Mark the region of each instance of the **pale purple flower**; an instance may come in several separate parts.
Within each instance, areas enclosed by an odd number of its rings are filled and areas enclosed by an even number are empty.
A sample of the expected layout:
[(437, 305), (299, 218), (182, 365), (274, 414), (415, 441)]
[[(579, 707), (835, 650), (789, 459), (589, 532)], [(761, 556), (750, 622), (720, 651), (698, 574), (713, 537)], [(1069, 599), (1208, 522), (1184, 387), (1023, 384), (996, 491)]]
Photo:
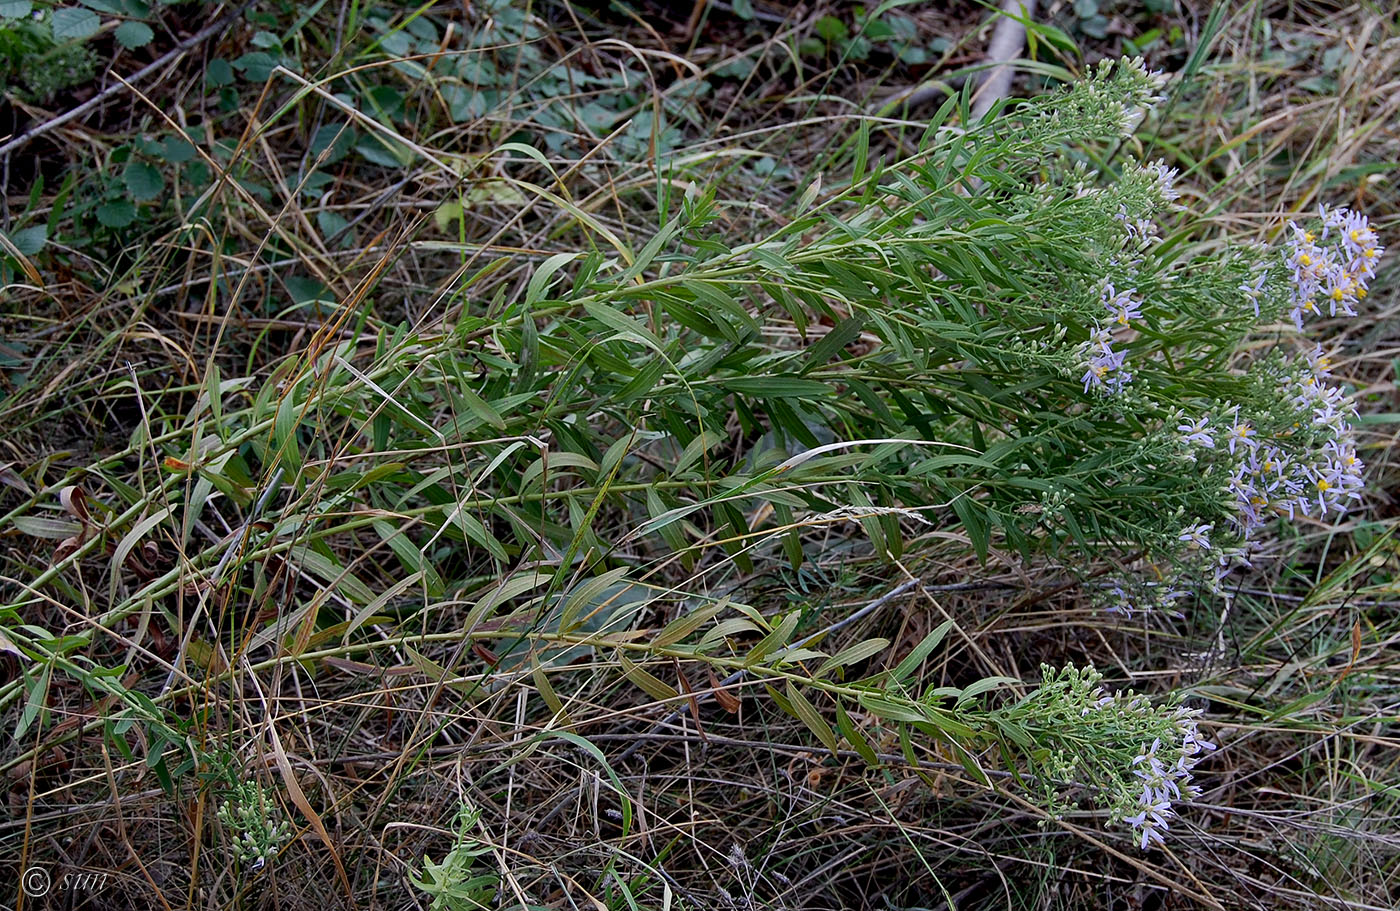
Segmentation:
[(1181, 433), (1183, 442), (1214, 449), (1214, 439), (1209, 428), (1209, 415), (1205, 415), (1193, 422), (1188, 419), (1183, 419), (1183, 423), (1179, 424), (1176, 429)]
[(1178, 536), (1178, 540), (1187, 543), (1190, 547), (1206, 550), (1210, 549), (1208, 533), (1213, 530), (1213, 524), (1197, 524), (1188, 527)]
[(1229, 452), (1234, 455), (1237, 445), (1245, 446), (1253, 450), (1257, 445), (1257, 432), (1251, 423), (1246, 420), (1241, 420), (1236, 409), (1234, 422), (1227, 435)]
[(1128, 326), (1131, 319), (1138, 319), (1142, 317), (1142, 313), (1137, 303), (1133, 298), (1133, 290), (1116, 291), (1112, 283), (1105, 283), (1103, 294), (1103, 301), (1112, 321), (1121, 326)]

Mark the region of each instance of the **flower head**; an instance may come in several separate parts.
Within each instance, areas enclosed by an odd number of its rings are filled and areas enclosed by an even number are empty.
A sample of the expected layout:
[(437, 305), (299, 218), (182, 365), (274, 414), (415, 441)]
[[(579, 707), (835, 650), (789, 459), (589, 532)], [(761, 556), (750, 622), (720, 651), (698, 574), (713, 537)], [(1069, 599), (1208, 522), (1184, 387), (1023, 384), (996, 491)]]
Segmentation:
[(1211, 549), (1208, 534), (1214, 528), (1214, 524), (1196, 524), (1186, 528), (1178, 536), (1178, 540), (1187, 543), (1190, 547), (1205, 550)]

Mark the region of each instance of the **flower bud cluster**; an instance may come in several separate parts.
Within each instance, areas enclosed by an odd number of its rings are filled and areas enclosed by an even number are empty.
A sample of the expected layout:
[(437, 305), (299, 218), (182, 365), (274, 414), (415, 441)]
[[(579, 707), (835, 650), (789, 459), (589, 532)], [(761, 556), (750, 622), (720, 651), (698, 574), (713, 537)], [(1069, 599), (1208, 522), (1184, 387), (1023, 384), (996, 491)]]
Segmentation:
[(250, 863), (253, 870), (260, 870), (277, 855), (290, 836), (290, 827), (286, 821), (279, 821), (280, 812), (272, 799), (255, 781), (244, 781), (236, 784), (228, 798), (218, 809), (217, 817), (233, 834), (233, 848), (239, 862)]
[[(1043, 668), (1044, 682), (1011, 711), (1009, 719), (1026, 722), (1045, 762), (1039, 773), (1063, 779), (1082, 776), (1093, 789), (1094, 801), (1109, 812), (1112, 823), (1129, 825), (1140, 848), (1163, 844), (1182, 802), (1193, 800), (1202, 793), (1195, 783), (1196, 766), (1216, 747), (1197, 726), (1201, 712), (1176, 702), (1155, 705), (1148, 697), (1130, 692), (1108, 693), (1100, 683), (1103, 676), (1093, 668)], [(1049, 794), (1051, 806), (1066, 808), (1069, 802), (1062, 792)]]

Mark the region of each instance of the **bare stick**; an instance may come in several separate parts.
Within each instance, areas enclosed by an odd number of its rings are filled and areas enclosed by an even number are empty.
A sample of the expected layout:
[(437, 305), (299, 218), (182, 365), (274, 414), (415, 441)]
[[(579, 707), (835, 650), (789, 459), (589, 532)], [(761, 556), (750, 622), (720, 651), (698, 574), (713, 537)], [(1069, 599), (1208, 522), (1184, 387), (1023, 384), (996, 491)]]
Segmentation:
[(979, 120), (999, 101), (1009, 94), (1013, 73), (1010, 62), (1020, 56), (1024, 45), (1025, 35), (1023, 21), (1027, 21), (1035, 14), (1036, 0), (1004, 0), (997, 23), (987, 50), (986, 62), (991, 67), (985, 74), (973, 100), (972, 115), (974, 120)]

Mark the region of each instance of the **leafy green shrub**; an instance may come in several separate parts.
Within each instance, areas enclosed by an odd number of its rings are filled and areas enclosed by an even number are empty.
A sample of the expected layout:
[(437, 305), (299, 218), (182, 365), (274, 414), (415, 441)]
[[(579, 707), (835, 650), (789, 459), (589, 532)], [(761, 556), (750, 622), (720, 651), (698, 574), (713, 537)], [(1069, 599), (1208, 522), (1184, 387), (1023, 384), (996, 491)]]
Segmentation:
[[(1209, 596), (1264, 518), (1313, 507), (1329, 515), (1360, 494), (1343, 393), (1325, 388), (1322, 361), (1298, 367), (1296, 328), (1320, 307), (1355, 308), (1381, 247), (1360, 216), (1327, 209), (1313, 235), (1299, 228), (1286, 251), (1187, 244), (1188, 230), (1161, 237), (1174, 212), (1173, 172), (1159, 164), (1101, 165), (1157, 100), (1163, 79), (1126, 60), (1061, 93), (971, 124), (966, 93), (938, 112), (918, 153), (886, 167), (859, 147), (851, 182), (824, 197), (813, 182), (782, 227), (759, 239), (729, 237), (713, 192), (661, 193), (658, 231), (639, 249), (557, 193), (547, 157), (519, 141), (500, 145), (499, 182), (556, 207), (587, 235), (581, 244), (546, 255), (526, 276), (495, 262), (461, 280), (441, 328), (389, 327), (361, 347), (364, 312), (349, 341), (322, 338), (255, 384), (210, 372), (192, 411), (154, 413), (130, 452), (158, 449), (170, 476), (119, 489), (98, 531), (55, 517), (22, 516), (21, 531), (75, 541), (32, 584), (48, 584), (107, 539), (117, 540), (104, 627), (182, 589), (191, 573), (256, 605), (270, 598), (268, 561), (293, 564), (338, 600), (317, 596), (229, 640), (299, 660), (313, 648), (367, 649), (411, 641), (414, 666), (445, 680), (463, 658), (463, 639), (495, 648), (487, 668), (453, 692), (490, 691), (501, 671), (530, 672), (553, 719), (567, 714), (549, 678), (585, 649), (654, 700), (683, 698), (660, 674), (679, 660), (762, 680), (769, 698), (832, 750), (844, 739), (873, 764), (880, 760), (852, 716), (857, 710), (896, 730), (910, 752), (917, 737), (945, 742), (977, 781), (991, 782), (985, 765), (1014, 764), (1049, 782), (1083, 769), (1110, 798), (1103, 805), (1149, 844), (1170, 819), (1165, 778), (1141, 805), (1127, 801), (1136, 763), (1192, 764), (1202, 748), (1188, 712), (1128, 698), (1086, 716), (1074, 755), (1045, 730), (1049, 702), (1009, 706), (999, 678), (934, 688), (914, 676), (950, 626), (946, 623), (894, 668), (855, 673), (890, 643), (871, 639), (832, 656), (798, 633), (801, 609), (773, 615), (709, 592), (764, 554), (803, 564), (808, 530), (857, 522), (879, 560), (922, 546), (922, 531), (961, 536), (981, 559), (1060, 561), (1086, 577), (1106, 564), (1150, 581), (1111, 583), (1143, 604)], [(249, 515), (239, 532), (131, 589), (120, 573), (125, 556), (160, 522), (184, 539), (217, 498)], [(10, 640), (34, 660), (53, 660), (90, 646), (91, 630), (63, 637), (17, 621)], [(1084, 673), (1046, 679), (1056, 708), (1098, 695)], [(651, 607), (677, 616), (659, 633), (640, 628)], [(1245, 355), (1245, 343), (1268, 334), (1280, 351)], [(276, 498), (281, 511), (258, 520), (256, 506)]]
[(0, 81), (23, 86), (23, 94), (29, 100), (47, 104), (59, 91), (91, 81), (98, 62), (87, 42), (99, 33), (102, 24), (98, 12), (105, 12), (122, 18), (112, 33), (122, 48), (135, 49), (153, 41), (154, 32), (147, 21), (152, 16), (152, 5), (144, 0), (89, 0), (81, 6), (66, 6), (27, 0), (4, 0), (0, 5)]
[[(49, 102), (58, 91), (92, 80), (97, 61), (82, 41), (96, 31), (96, 16), (84, 9), (80, 22), (70, 16), (56, 16), (50, 9), (32, 13), (28, 3), (0, 3), (0, 77), (6, 84), (22, 86), (24, 98), (42, 103)], [(89, 33), (85, 25), (88, 15), (92, 18), (94, 28)]]

